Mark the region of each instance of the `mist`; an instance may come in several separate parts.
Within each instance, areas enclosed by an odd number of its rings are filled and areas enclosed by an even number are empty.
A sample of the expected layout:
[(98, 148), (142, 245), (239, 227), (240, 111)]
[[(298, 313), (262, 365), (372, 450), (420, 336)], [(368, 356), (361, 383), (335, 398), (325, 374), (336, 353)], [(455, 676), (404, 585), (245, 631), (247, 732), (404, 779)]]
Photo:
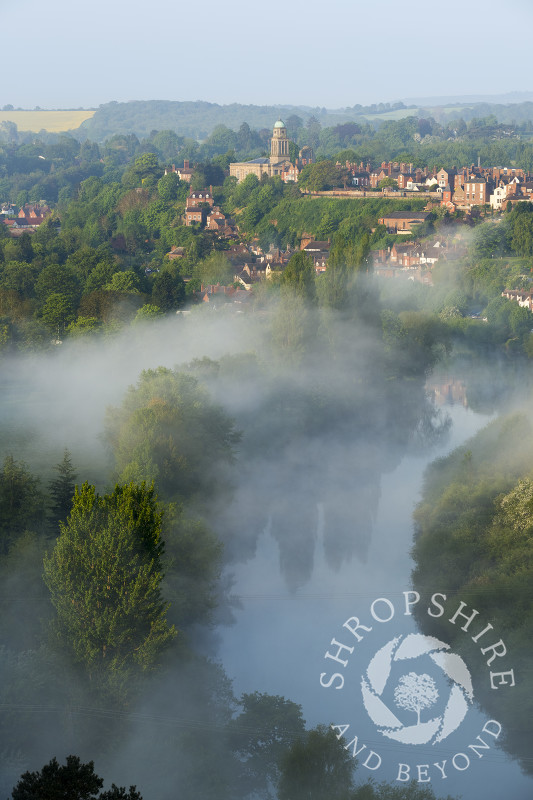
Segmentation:
[[(118, 785), (135, 784), (146, 800), (229, 794), (238, 764), (228, 758), (228, 722), (238, 712), (241, 693), (258, 691), (283, 696), (301, 705), (308, 725), (351, 723), (368, 746), (382, 753), (384, 766), (378, 778), (395, 781), (398, 761), (423, 762), (436, 757), (428, 746), (413, 755), (400, 746), (398, 759), (356, 708), (356, 699), (325, 692), (318, 681), (332, 637), (342, 635), (342, 622), (354, 614), (367, 619), (373, 598), (388, 597), (398, 610), (387, 637), (417, 631), (414, 620), (399, 613), (402, 592), (411, 590), (412, 511), (421, 493), (424, 468), (481, 429), (502, 407), (521, 402), (509, 396), (509, 369), (500, 364), (498, 387), (493, 366), (489, 386), (487, 366), (463, 361), (437, 367), (433, 385), (453, 375), (477, 401), (446, 407), (432, 402), (423, 371), (401, 380), (395, 376), (375, 327), (332, 312), (311, 324), (319, 333), (298, 356), (271, 346), (275, 311), (230, 316), (202, 309), (133, 327), (113, 337), (65, 343), (49, 353), (6, 359), (1, 370), (2, 458), (10, 454), (46, 482), (68, 447), (81, 485), (86, 480), (103, 493), (117, 481), (117, 470), (106, 429), (109, 407), (119, 407), (143, 371), (161, 366), (193, 375), (234, 422), (242, 437), (225, 475), (229, 488), (222, 496), (196, 496), (187, 513), (205, 522), (223, 544), (223, 562), (211, 624), (194, 624), (178, 635), (178, 644), (124, 710), (85, 705), (80, 674), (67, 658), (46, 648), (46, 628), (52, 612), (46, 589), (39, 584), (44, 550), (52, 548), (54, 541), (30, 542), (3, 579), (0, 666), (4, 710), (2, 791), (9, 793), (21, 772), (73, 753), (95, 761), (97, 772)], [(475, 800), (481, 784), (487, 800), (499, 798), (505, 786), (514, 800), (531, 797), (531, 780), (496, 746), (481, 763), (473, 762), (466, 776), (453, 769), (447, 781), (430, 783), (438, 798), (451, 793)], [(479, 733), (486, 716), (481, 708), (470, 715), (467, 732), (457, 730), (445, 749), (449, 758)], [(377, 645), (365, 642), (358, 655), (366, 666)], [(377, 775), (359, 766), (356, 776), (359, 783)]]

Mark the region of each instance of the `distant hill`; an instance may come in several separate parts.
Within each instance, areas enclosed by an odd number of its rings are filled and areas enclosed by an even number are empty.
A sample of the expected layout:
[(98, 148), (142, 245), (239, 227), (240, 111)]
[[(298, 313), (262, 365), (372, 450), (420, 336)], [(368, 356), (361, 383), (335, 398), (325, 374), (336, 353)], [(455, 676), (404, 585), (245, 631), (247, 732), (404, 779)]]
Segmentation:
[(433, 106), (447, 106), (468, 105), (480, 103), (484, 104), (488, 103), (493, 104), (506, 105), (512, 103), (521, 103), (529, 101), (533, 101), (533, 92), (520, 92), (516, 91), (503, 94), (487, 95), (461, 95), (408, 98), (404, 98), (402, 102), (406, 105)]
[(205, 139), (218, 124), (237, 131), (244, 121), (253, 129), (271, 128), (280, 115), (285, 121), (292, 114), (298, 115), (305, 121), (312, 115), (316, 116), (323, 125), (334, 125), (354, 119), (358, 115), (352, 110), (330, 111), (325, 109), (296, 106), (262, 106), (234, 104), (224, 105), (200, 101), (195, 102), (165, 101), (137, 101), (124, 103), (112, 102), (99, 107), (93, 117), (82, 124), (78, 132), (92, 140), (101, 141), (117, 133), (123, 134), (134, 133), (139, 137), (148, 137), (152, 130), (172, 130), (180, 135), (200, 140)]
[(507, 103), (490, 102), (492, 97), (479, 102), (465, 98), (440, 98), (422, 98), (423, 102), (378, 103), (367, 106), (357, 105), (349, 108), (331, 109), (292, 105), (275, 105), (263, 106), (238, 104), (224, 105), (202, 101), (193, 102), (156, 100), (150, 101), (112, 102), (101, 105), (97, 110), (76, 110), (0, 111), (0, 124), (14, 122), (20, 131), (68, 132), (77, 138), (101, 142), (116, 134), (134, 134), (140, 138), (149, 137), (152, 131), (173, 130), (179, 135), (201, 141), (207, 138), (217, 126), (222, 125), (236, 132), (245, 121), (253, 130), (270, 129), (280, 116), (285, 122), (292, 115), (296, 115), (306, 122), (312, 116), (316, 117), (323, 127), (332, 127), (350, 121), (378, 125), (389, 120), (397, 120), (410, 116), (421, 118), (432, 117), (442, 124), (461, 117), (467, 122), (474, 118), (493, 116), (501, 123), (509, 124), (533, 121), (533, 93), (512, 93), (494, 97), (506, 99)]
[(244, 105), (240, 104), (222, 105), (201, 101), (194, 102), (166, 101), (153, 101), (113, 102), (100, 106), (91, 118), (84, 121), (74, 135), (97, 141), (102, 141), (116, 134), (136, 134), (139, 138), (148, 137), (153, 130), (172, 130), (182, 136), (203, 140), (220, 124), (237, 131), (244, 121), (253, 129), (271, 129), (274, 122), (280, 117), (285, 120), (294, 113), (305, 122), (312, 116), (316, 117), (324, 128), (351, 121), (378, 123), (390, 119), (398, 119), (409, 116), (432, 117), (442, 123), (462, 117), (465, 121), (493, 115), (502, 123), (533, 121), (533, 102), (509, 102), (505, 104), (488, 102), (424, 104), (408, 107), (401, 104), (379, 104), (340, 109), (312, 108), (305, 106), (276, 105), (268, 106)]

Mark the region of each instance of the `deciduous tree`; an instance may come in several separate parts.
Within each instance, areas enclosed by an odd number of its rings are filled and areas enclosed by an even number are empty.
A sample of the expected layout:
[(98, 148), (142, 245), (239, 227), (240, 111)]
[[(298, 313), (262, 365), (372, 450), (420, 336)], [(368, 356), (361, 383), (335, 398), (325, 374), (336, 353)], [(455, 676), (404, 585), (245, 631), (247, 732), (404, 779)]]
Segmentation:
[(111, 494), (101, 496), (86, 482), (75, 494), (73, 508), (67, 522), (61, 525), (61, 533), (52, 552), (44, 560), (44, 578), (57, 614), (53, 627), (55, 637), (79, 664), (83, 665), (96, 688), (113, 696), (127, 696), (134, 678), (154, 668), (177, 632), (165, 621), (168, 605), (162, 598), (160, 586), (163, 577), (161, 563), (163, 544), (161, 538), (162, 519), (152, 488), (131, 484), (124, 486), (117, 485)]

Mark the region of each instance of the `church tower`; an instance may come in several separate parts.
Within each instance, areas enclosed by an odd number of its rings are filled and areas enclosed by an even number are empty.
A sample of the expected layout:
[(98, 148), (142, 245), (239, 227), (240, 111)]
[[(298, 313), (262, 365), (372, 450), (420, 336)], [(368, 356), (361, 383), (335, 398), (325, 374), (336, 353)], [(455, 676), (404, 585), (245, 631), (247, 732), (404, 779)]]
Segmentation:
[(284, 122), (280, 119), (275, 124), (273, 130), (273, 136), (271, 140), (270, 164), (278, 164), (289, 159), (289, 140)]

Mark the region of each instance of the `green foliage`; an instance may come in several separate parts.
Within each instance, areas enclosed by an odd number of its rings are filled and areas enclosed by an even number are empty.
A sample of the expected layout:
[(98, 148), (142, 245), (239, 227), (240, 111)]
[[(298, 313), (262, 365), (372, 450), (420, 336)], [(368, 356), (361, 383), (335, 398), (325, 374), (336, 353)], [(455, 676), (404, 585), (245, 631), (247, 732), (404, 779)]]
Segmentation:
[(58, 474), (57, 477), (50, 481), (48, 489), (51, 502), (50, 506), (51, 526), (57, 531), (60, 522), (65, 522), (71, 511), (75, 489), (75, 482), (77, 475), (72, 463), (71, 455), (68, 449), (65, 449), (63, 459), (55, 468)]
[(319, 725), (296, 740), (283, 757), (281, 764), (281, 774), (278, 786), (278, 800), (349, 800), (353, 789), (354, 760), (342, 741), (338, 739), (333, 730), (323, 725)]
[[(429, 786), (424, 786), (414, 780), (404, 785), (398, 786), (384, 782), (377, 784), (371, 781), (356, 788), (350, 800), (437, 800), (434, 790)], [(451, 796), (447, 794), (446, 798), (442, 797), (441, 800), (454, 800)]]
[(163, 170), (159, 165), (157, 155), (153, 153), (145, 153), (136, 159), (132, 165), (125, 171), (123, 178), (123, 184), (129, 188), (152, 185), (156, 183), (157, 179), (161, 177)]
[(138, 323), (149, 322), (154, 320), (163, 316), (163, 312), (159, 306), (152, 304), (148, 303), (139, 308), (134, 318), (133, 322)]
[(110, 410), (108, 417), (108, 438), (114, 453), (117, 470), (123, 481), (154, 481), (165, 499), (184, 499), (202, 493), (216, 500), (216, 488), (228, 487), (224, 466), (232, 462), (234, 447), (239, 438), (232, 422), (221, 409), (211, 402), (206, 392), (192, 376), (161, 367), (141, 373), (137, 386), (130, 389), (121, 408)]
[(41, 311), (41, 318), (50, 331), (57, 334), (58, 338), (62, 335), (65, 329), (73, 322), (75, 315), (75, 306), (71, 297), (62, 293), (54, 292), (47, 296)]
[(193, 277), (204, 284), (214, 284), (219, 283), (222, 285), (226, 285), (233, 281), (234, 273), (234, 268), (223, 252), (215, 252), (204, 260), (197, 263), (193, 270)]
[(118, 787), (113, 783), (111, 790), (98, 793), (103, 785), (103, 781), (94, 771), (94, 762), (82, 763), (79, 757), (70, 755), (66, 759), (66, 765), (60, 765), (55, 757), (39, 771), (24, 773), (12, 791), (12, 800), (68, 800), (114, 800), (142, 800), (141, 796), (132, 785), (128, 791), (123, 787)]
[(39, 486), (39, 480), (30, 474), (26, 465), (22, 462), (16, 462), (12, 456), (8, 455), (5, 459), (0, 474), (0, 553), (6, 555), (13, 544), (27, 530), (39, 533), (43, 529), (44, 515), (44, 498)]
[(169, 509), (165, 525), (165, 573), (164, 588), (165, 594), (171, 601), (169, 612), (169, 620), (182, 630), (196, 624), (210, 623), (212, 612), (217, 604), (219, 586), (218, 585), (222, 561), (222, 545), (213, 532), (202, 521), (190, 519), (184, 512)]
[(528, 257), (533, 255), (533, 203), (520, 203), (513, 211), (509, 219), (511, 242), (512, 249), (520, 256)]
[(99, 790), (103, 785), (103, 780), (94, 773), (94, 761), (83, 765), (79, 758), (71, 755), (67, 757), (65, 766), (60, 766), (55, 757), (39, 771), (32, 773), (28, 772), (24, 773), (12, 793), (12, 800), (62, 800), (67, 797), (71, 800), (87, 800), (96, 799)]
[(79, 295), (80, 286), (78, 278), (70, 268), (65, 265), (52, 264), (45, 267), (39, 274), (35, 284), (35, 294), (43, 305), (50, 295), (56, 295), (60, 294), (74, 303)]
[[(533, 438), (529, 421), (520, 414), (497, 420), (445, 459), (435, 462), (427, 472), (422, 501), (414, 514), (418, 530), (413, 553), (416, 565), (413, 575), (414, 586), (420, 593), (435, 585), (447, 586), (448, 603), (456, 603), (458, 597), (470, 606), (481, 611), (496, 629), (503, 633), (508, 651), (513, 653), (514, 664), (519, 664), (528, 658), (529, 636), (533, 613), (531, 534), (533, 530), (533, 494), (531, 449)], [(503, 747), (521, 760), (525, 771), (532, 771), (529, 757), (531, 745), (528, 724), (531, 714), (531, 682), (524, 672), (520, 682), (503, 704), (484, 681), (479, 682), (478, 701), (509, 730)], [(486, 664), (468, 641), (459, 636), (453, 644), (471, 660), (484, 673)], [(423, 632), (437, 635), (441, 633), (438, 622), (429, 623), (421, 619)]]
[(313, 191), (321, 191), (330, 189), (342, 183), (340, 171), (336, 166), (334, 162), (329, 160), (324, 160), (306, 166), (302, 169), (297, 183), (303, 188)]
[(242, 765), (242, 790), (246, 794), (259, 791), (269, 796), (269, 787), (277, 784), (280, 778), (281, 764), (286, 753), (296, 738), (304, 736), (304, 723), (300, 706), (282, 697), (255, 692), (251, 694), (243, 694), (240, 701), (241, 713), (228, 724), (228, 740), (230, 749), (236, 753)]
[(95, 690), (114, 699), (127, 697), (133, 690), (136, 678), (155, 667), (176, 633), (166, 622), (167, 604), (162, 600), (160, 587), (162, 579), (161, 559), (163, 548), (161, 537), (162, 514), (158, 509), (153, 490), (143, 485), (117, 485), (111, 494), (101, 496), (86, 482), (75, 494), (72, 511), (66, 523), (61, 524), (61, 533), (52, 552), (44, 561), (44, 578), (57, 614), (53, 626), (54, 638), (87, 673)]
[(123, 272), (115, 272), (112, 276), (111, 281), (103, 287), (105, 291), (124, 293), (128, 293), (139, 294), (139, 278), (133, 270), (128, 270)]
[(383, 338), (388, 367), (395, 376), (420, 376), (426, 374), (435, 364), (441, 355), (449, 349), (448, 333), (443, 322), (433, 315), (416, 311), (408, 311), (402, 312), (398, 315), (391, 311), (383, 311), (382, 316)]
[(316, 300), (315, 271), (311, 257), (304, 252), (300, 251), (293, 254), (282, 274), (281, 281), (282, 292), (287, 296), (298, 298), (309, 304), (313, 304)]
[(100, 329), (100, 320), (96, 317), (91, 317), (79, 316), (76, 320), (68, 325), (67, 330), (68, 335), (75, 338), (90, 336)]
[(158, 194), (161, 199), (167, 202), (173, 202), (177, 200), (180, 183), (179, 177), (176, 173), (170, 172), (159, 179), (157, 186)]
[(152, 289), (152, 302), (164, 312), (174, 311), (182, 307), (185, 302), (185, 283), (176, 268), (166, 267), (159, 272), (154, 281)]

